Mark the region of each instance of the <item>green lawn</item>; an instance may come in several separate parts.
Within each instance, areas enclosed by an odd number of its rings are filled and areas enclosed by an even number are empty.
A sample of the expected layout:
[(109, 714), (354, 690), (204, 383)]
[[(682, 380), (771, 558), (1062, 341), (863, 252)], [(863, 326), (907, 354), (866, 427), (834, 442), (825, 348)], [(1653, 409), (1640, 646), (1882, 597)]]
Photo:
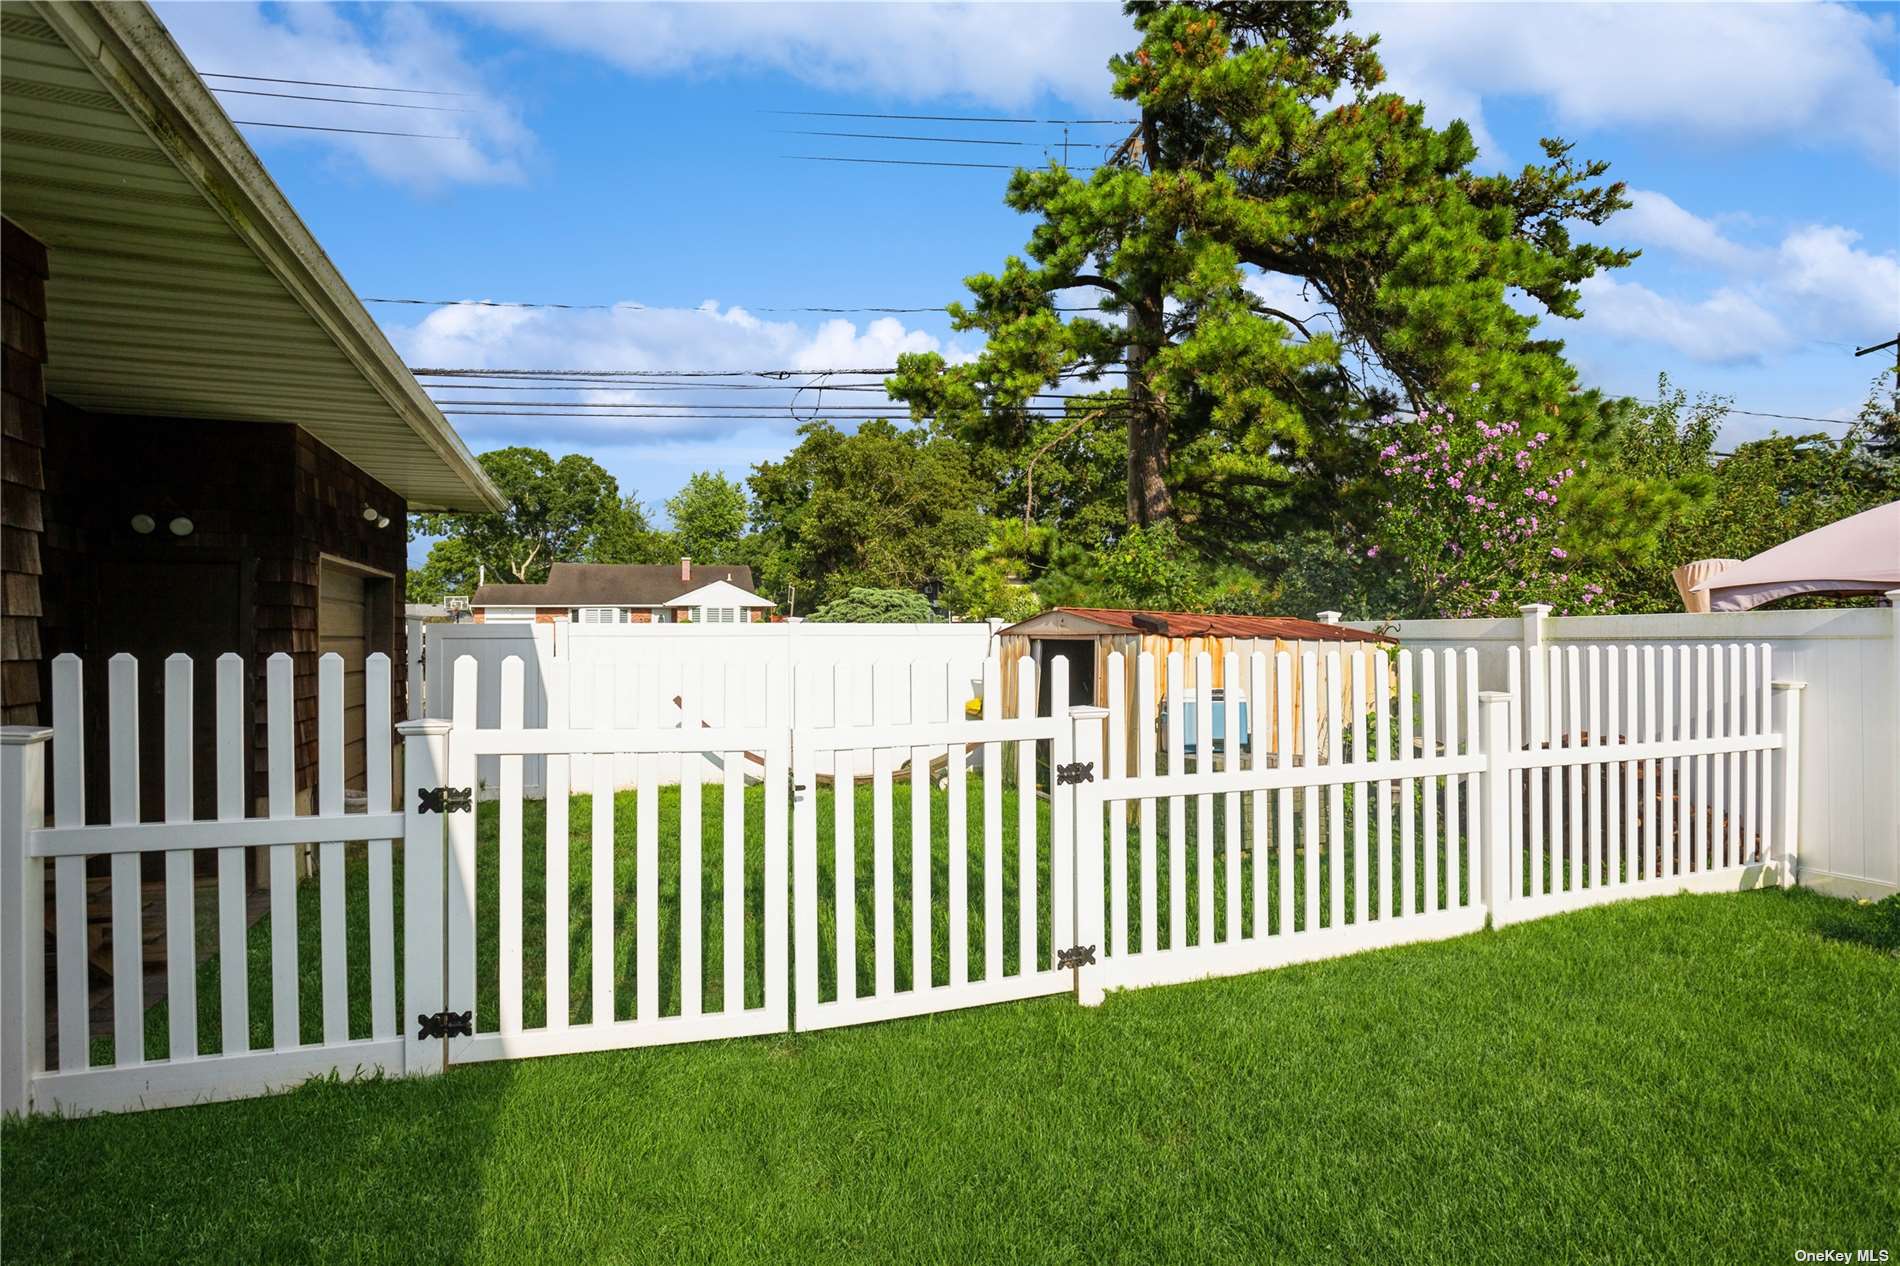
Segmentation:
[(8, 1124), (0, 1138), (7, 1260), (959, 1260), (1788, 1261), (1800, 1247), (1900, 1248), (1900, 973), (1870, 910), (1797, 892), (1631, 902), (1462, 938), (1214, 982), (1117, 995), (1095, 1011), (1055, 998), (850, 1030), (466, 1067), (428, 1081), (313, 1085), (273, 1099), (94, 1119)]

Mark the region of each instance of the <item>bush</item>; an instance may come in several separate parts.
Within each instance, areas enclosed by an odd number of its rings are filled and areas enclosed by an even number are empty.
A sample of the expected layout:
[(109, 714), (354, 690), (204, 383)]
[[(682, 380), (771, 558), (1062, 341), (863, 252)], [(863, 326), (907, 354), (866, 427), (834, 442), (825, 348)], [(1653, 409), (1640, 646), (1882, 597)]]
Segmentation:
[(927, 600), (919, 594), (905, 590), (853, 587), (844, 596), (820, 606), (807, 618), (814, 623), (928, 623), (935, 618)]

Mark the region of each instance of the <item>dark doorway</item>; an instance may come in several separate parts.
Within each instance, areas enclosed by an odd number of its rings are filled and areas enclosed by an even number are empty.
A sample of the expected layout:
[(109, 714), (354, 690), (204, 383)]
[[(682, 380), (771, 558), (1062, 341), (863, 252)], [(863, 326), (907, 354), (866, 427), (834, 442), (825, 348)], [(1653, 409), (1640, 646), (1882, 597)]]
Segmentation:
[[(194, 816), (216, 817), (216, 660), (227, 651), (244, 656), (247, 679), (250, 671), (249, 588), (244, 560), (234, 552), (182, 550), (97, 558), (83, 637), (88, 821), (110, 821), (109, 664), (114, 654), (131, 653), (138, 661), (139, 800), (141, 820), (161, 820), (164, 815), (166, 746), (164, 742), (166, 657), (181, 652), (193, 657), (192, 743)], [(252, 682), (246, 681), (247, 724)]]
[(1032, 652), (1037, 666), (1039, 714), (1048, 715), (1052, 706), (1050, 665), (1057, 656), (1066, 658), (1068, 666), (1068, 697), (1061, 707), (1095, 704), (1096, 644), (1092, 638), (1037, 638), (1032, 641)]

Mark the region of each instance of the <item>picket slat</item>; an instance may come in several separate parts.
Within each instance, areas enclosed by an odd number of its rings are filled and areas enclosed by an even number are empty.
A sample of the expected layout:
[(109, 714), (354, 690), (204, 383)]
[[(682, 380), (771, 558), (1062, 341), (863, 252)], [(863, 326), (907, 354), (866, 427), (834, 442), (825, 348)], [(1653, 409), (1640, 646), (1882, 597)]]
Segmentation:
[[(86, 859), (80, 855), (55, 858), (55, 928), (58, 1059), (61, 1072), (84, 1070), (89, 1064), (89, 965), (86, 952), (87, 891), (85, 880)], [(55, 736), (53, 742), (53, 809), (56, 826), (71, 827), (84, 826), (84, 716), (81, 659), (69, 653), (54, 658), (52, 676), (52, 701)]]
[[(648, 753), (635, 756), (636, 780), (635, 809), (636, 844), (635, 867), (636, 908), (635, 913), (635, 988), (636, 1018), (643, 1023), (659, 1019), (659, 849), (657, 757)], [(643, 688), (653, 679), (651, 671), (641, 673)]]
[[(300, 1044), (296, 891), (296, 845), (275, 845), (270, 848), (269, 869), (273, 1047), (282, 1052)], [(271, 818), (295, 817), (295, 765), (293, 669), (291, 656), (279, 651), (268, 658), (266, 670), (268, 813)]]
[[(1327, 788), (1327, 838), (1326, 885), (1329, 908), (1326, 925), (1334, 929), (1343, 926), (1345, 909), (1344, 834), (1344, 784), (1334, 783)], [(1342, 659), (1338, 650), (1330, 650), (1324, 658), (1324, 676), (1321, 687), (1327, 726), (1326, 761), (1329, 765), (1343, 763)]]
[[(1465, 906), (1476, 905), (1483, 894), (1479, 868), (1483, 865), (1481, 849), (1485, 842), (1480, 774), (1473, 773), (1465, 776), (1465, 810), (1467, 817), (1463, 872), (1465, 879)], [(1462, 674), (1465, 714), (1464, 737), (1465, 749), (1468, 754), (1479, 754), (1482, 744), (1477, 653), (1475, 648), (1466, 648), (1462, 653), (1463, 670)]]
[[(1588, 879), (1584, 841), (1588, 808), (1584, 798), (1583, 766), (1571, 763), (1568, 767), (1568, 778), (1565, 793), (1567, 827), (1565, 841), (1566, 887), (1573, 891), (1584, 888)], [(1564, 681), (1565, 697), (1564, 718), (1568, 726), (1565, 748), (1573, 751), (1582, 746), (1585, 730), (1586, 698), (1583, 691), (1582, 656), (1580, 648), (1574, 645), (1565, 648)]]
[[(1661, 779), (1668, 762), (1646, 759), (1641, 767), (1642, 807), (1641, 815), (1642, 843), (1642, 879), (1660, 878), (1663, 872), (1659, 865), (1659, 819), (1664, 801)], [(1659, 742), (1663, 733), (1663, 715), (1668, 689), (1665, 660), (1665, 676), (1659, 680), (1656, 649), (1652, 644), (1642, 647), (1642, 678), (1643, 720), (1641, 734), (1646, 742)]]
[[(1439, 788), (1437, 777), (1424, 779), (1421, 785), (1420, 828), (1422, 891), (1418, 899), (1421, 905), (1409, 907), (1431, 913), (1438, 909), (1439, 854), (1438, 823)], [(1438, 753), (1438, 697), (1437, 674), (1438, 655), (1426, 650), (1419, 658), (1420, 753), (1428, 758)]]
[[(1168, 801), (1169, 948), (1178, 949), (1188, 945), (1186, 931), (1186, 843), (1185, 810), (1181, 797), (1171, 796)], [(1184, 656), (1181, 651), (1169, 651), (1166, 661), (1166, 689), (1167, 767), (1170, 773), (1185, 772), (1187, 768), (1185, 753), (1185, 705), (1187, 697)]]
[[(591, 783), (590, 898), (591, 1023), (600, 1027), (616, 1020), (614, 953), (615, 927), (614, 895), (615, 825), (615, 759), (610, 749), (594, 753)], [(592, 697), (594, 728), (607, 732), (615, 727), (615, 667), (603, 662), (595, 666)]]
[[(570, 982), (570, 800), (574, 757), (563, 753), (545, 757), (543, 774), (546, 790), (544, 823), (545, 963), (545, 1026), (552, 1031), (568, 1028), (571, 1021)], [(571, 724), (568, 685), (568, 661), (554, 659), (543, 666), (548, 727), (565, 729)]]
[[(711, 755), (682, 755), (679, 785), (679, 927), (680, 1015), (691, 1017), (703, 1013), (703, 928), (702, 783), (706, 772), (714, 768)], [(682, 664), (680, 687), (680, 729), (689, 734), (701, 730), (704, 709), (702, 669), (698, 664)], [(809, 951), (798, 955), (801, 966), (810, 965), (815, 1000), (815, 936)], [(806, 922), (798, 926), (815, 926), (815, 868), (808, 887), (812, 903)], [(800, 796), (810, 796), (810, 778), (798, 777), (794, 782), (805, 789)]]
[[(895, 895), (894, 864), (893, 753), (881, 747), (873, 752), (873, 925), (875, 978), (874, 996), (888, 998), (895, 990)], [(873, 674), (872, 717), (878, 716), (877, 709), (895, 697), (894, 665), (878, 664)]]
[[(1774, 801), (1775, 763), (1764, 751), (1760, 782), (1760, 860), (1767, 863), (1772, 855), (1766, 839), (1775, 826)], [(1773, 689), (1774, 673), (1772, 644), (1764, 643), (1759, 648), (1761, 693), (1759, 712), (1763, 732), (1768, 730), (1774, 725)], [(1785, 873), (1781, 878), (1783, 884), (1793, 884), (1799, 876)], [(1784, 736), (1784, 742), (1796, 736)], [(1782, 760), (1789, 759), (1785, 751)]]
[[(1132, 952), (1127, 925), (1128, 871), (1127, 847), (1128, 808), (1126, 801), (1113, 803), (1108, 810), (1109, 887), (1106, 926), (1106, 944), (1109, 953), (1120, 955)], [(1126, 695), (1120, 688), (1107, 691), (1107, 755), (1103, 779), (1125, 778), (1128, 774)], [(1106, 660), (1107, 681), (1124, 682), (1125, 658), (1120, 651), (1111, 651)]]
[[(1392, 801), (1395, 785), (1390, 779), (1383, 778), (1376, 784), (1377, 814), (1377, 834), (1378, 918), (1382, 921), (1393, 918)], [(1373, 668), (1375, 681), (1374, 758), (1382, 771), (1393, 755), (1388, 750), (1388, 729), (1390, 722), (1390, 699), (1392, 691), (1391, 665), (1387, 651), (1382, 647), (1374, 651)]]
[[(1417, 779), (1409, 776), (1400, 780), (1400, 859), (1398, 867), (1398, 912), (1401, 917), (1410, 917), (1417, 911), (1416, 814)], [(1416, 705), (1413, 652), (1402, 648), (1398, 656), (1398, 759), (1403, 765), (1415, 757), (1414, 732)]]
[[(1151, 954), (1156, 951), (1158, 940), (1156, 829), (1156, 806), (1153, 798), (1144, 798), (1140, 803), (1139, 840), (1139, 953)], [(1156, 724), (1155, 662), (1152, 654), (1144, 652), (1137, 655), (1136, 684), (1136, 740), (1139, 751), (1136, 776), (1149, 779), (1156, 774), (1159, 742)]]
[[(1368, 782), (1360, 781), (1353, 784), (1353, 837), (1352, 854), (1353, 908), (1352, 921), (1356, 926), (1367, 923), (1370, 906), (1368, 860)], [(1352, 743), (1351, 762), (1363, 767), (1368, 759), (1366, 724), (1368, 705), (1365, 656), (1356, 650), (1351, 657)]]
[[(523, 977), (523, 756), (505, 753), (498, 758), (498, 787), (499, 793), (497, 855), (499, 954), (498, 1023), (500, 1031), (509, 1035), (522, 1031)], [(511, 655), (504, 658), (501, 665), (499, 730), (516, 734), (523, 729), (525, 713), (525, 672), (522, 657)]]
[[(1003, 978), (1006, 935), (1003, 898), (1003, 742), (985, 742), (982, 751), (983, 781), (984, 981), (991, 984)], [(985, 722), (1001, 722), (1004, 712), (1001, 661), (993, 655), (985, 659), (982, 672), (982, 711)]]
[[(182, 848), (165, 853), (167, 1000), (169, 1015), (169, 1057), (175, 1061), (197, 1055), (197, 1013), (194, 879), (192, 850)], [(193, 663), (190, 655), (175, 653), (165, 660), (164, 693), (164, 727), (165, 749), (164, 816), (168, 823), (190, 822), (194, 819), (193, 716)]]
[[(344, 845), (340, 840), (319, 844), (319, 918), (322, 1009), (322, 1040), (329, 1045), (348, 1039), (347, 958)], [(331, 652), (319, 657), (318, 692), (318, 810), (324, 816), (343, 813), (343, 666), (341, 656)]]
[[(740, 751), (728, 751), (723, 754), (724, 761), (721, 914), (722, 1007), (728, 1018), (743, 1012), (745, 993), (744, 953), (746, 804), (743, 763), (747, 755)], [(725, 676), (722, 704), (723, 723), (727, 729), (736, 728), (742, 720), (740, 709), (743, 696), (741, 665), (731, 665)]]
[[(477, 1010), (476, 946), (478, 865), (475, 836), (475, 812), (445, 813), (448, 839), (447, 900), (447, 1010), (456, 1013)], [(476, 727), (479, 692), (478, 662), (472, 655), (457, 658), (453, 671), (453, 716), (448, 751), (448, 785), (457, 788), (470, 787), (472, 795), (480, 792), (476, 760), (466, 739)], [(474, 1017), (479, 1031), (483, 1016)]]
[[(249, 1049), (249, 1007), (245, 851), (241, 846), (218, 850), (218, 903), (221, 1033), (221, 1052), (225, 1055), (242, 1054)], [(216, 671), (216, 818), (232, 822), (246, 817), (245, 786), (249, 720), (244, 702), (244, 658), (232, 652), (218, 656)]]
[[(1040, 919), (1038, 896), (1038, 858), (1039, 838), (1036, 787), (1036, 742), (1020, 739), (1017, 743), (1018, 811), (1018, 973), (1025, 977), (1038, 969), (1037, 945)], [(1025, 655), (1019, 662), (1017, 712), (1018, 718), (1034, 716), (1037, 710), (1037, 673), (1034, 659)]]
[[(1742, 756), (1732, 751), (1725, 757), (1727, 794), (1723, 803), (1726, 822), (1724, 855), (1728, 865), (1737, 866), (1743, 863), (1740, 826), (1742, 816), (1743, 790)], [(1737, 736), (1746, 734), (1745, 719), (1745, 696), (1743, 692), (1743, 666), (1744, 648), (1740, 645), (1730, 645), (1728, 652), (1728, 676), (1725, 711), (1727, 722), (1726, 735)]]
[[(1530, 854), (1536, 825), (1534, 812), (1527, 808), (1526, 783), (1536, 781), (1514, 772), (1509, 778), (1507, 823), (1511, 834), (1508, 841), (1507, 900), (1517, 900), (1532, 895), (1531, 880), (1532, 863)], [(1515, 705), (1527, 697), (1523, 687), (1523, 668), (1521, 648), (1513, 646), (1508, 649), (1506, 658), (1507, 690), (1514, 704), (1509, 711), (1508, 750), (1514, 753), (1522, 752), (1527, 745), (1525, 708)]]
[[(1252, 863), (1253, 914), (1250, 935), (1255, 939), (1266, 938), (1269, 928), (1268, 793), (1263, 790), (1249, 794), (1250, 830), (1249, 846)], [(1257, 650), (1249, 654), (1248, 693), (1249, 713), (1250, 767), (1261, 772), (1268, 768), (1270, 720), (1265, 653)], [(1114, 762), (1118, 773), (1126, 770), (1125, 762)], [(1119, 680), (1111, 666), (1110, 681)], [(1153, 747), (1153, 740), (1149, 738), (1146, 746)]]
[[(396, 1023), (393, 864), (393, 841), (384, 838), (367, 842), (371, 1037), (392, 1039), (400, 1034)], [(366, 768), (365, 787), (367, 810), (372, 813), (388, 812), (392, 806), (393, 752), (393, 719), (390, 657), (380, 652), (365, 657)]]
[[(114, 1063), (122, 1067), (145, 1062), (142, 1026), (143, 994), (142, 909), (138, 858), (135, 854), (115, 854), (111, 860), (111, 931), (114, 1010)], [(111, 657), (108, 668), (110, 819), (114, 825), (139, 821), (137, 660), (124, 653)]]
[[(951, 987), (960, 987), (968, 981), (968, 885), (967, 744), (953, 742), (947, 746), (945, 771), (946, 783), (947, 882), (948, 980)], [(955, 666), (945, 664), (943, 687), (946, 720), (953, 721), (963, 716), (963, 691), (959, 686)]]
[[(1549, 774), (1533, 768), (1526, 779), (1526, 800), (1525, 819), (1528, 838), (1529, 891), (1532, 896), (1541, 896), (1548, 891), (1545, 851), (1547, 844), (1545, 836), (1546, 816), (1544, 797)], [(1526, 652), (1524, 669), (1527, 721), (1525, 748), (1534, 752), (1545, 748), (1549, 739), (1547, 660), (1535, 647)]]
[[(1320, 928), (1321, 878), (1320, 794), (1317, 786), (1309, 785), (1303, 789), (1302, 826), (1305, 882), (1301, 931), (1310, 933)], [(1318, 681), (1318, 660), (1315, 652), (1307, 651), (1301, 654), (1299, 690), (1301, 766), (1311, 767), (1319, 764), (1317, 687)]]
[[(1196, 942), (1205, 947), (1214, 943), (1214, 860), (1213, 797), (1207, 793), (1195, 796), (1196, 916)], [(1215, 770), (1212, 679), (1212, 655), (1205, 650), (1195, 655), (1195, 681), (1193, 689), (1196, 705), (1194, 770), (1199, 774)]]
[[(1593, 765), (1584, 770), (1586, 815), (1584, 876), (1592, 888), (1601, 888), (1605, 881), (1604, 858), (1604, 840), (1605, 766)], [(1584, 744), (1588, 746), (1601, 745), (1604, 716), (1605, 670), (1600, 645), (1591, 645), (1585, 648), (1586, 680)]]
[[(793, 861), (792, 928), (796, 941), (793, 956), (796, 974), (794, 1002), (798, 1015), (808, 1015), (818, 1007), (819, 977), (818, 950), (818, 860), (816, 842), (817, 778), (815, 756), (808, 745), (795, 745), (792, 756), (794, 829), (801, 844), (810, 843), (795, 850)], [(694, 885), (694, 899), (689, 902), (686, 891), (688, 837), (682, 809), (681, 842), (681, 905), (683, 938), (690, 933), (693, 944), (693, 962), (689, 972), (684, 942), (682, 948), (683, 1000), (690, 987), (690, 1002), (682, 1001), (682, 1015), (698, 1014), (700, 1001), (697, 980), (699, 966), (697, 881)], [(697, 727), (698, 710), (682, 682), (682, 727)], [(683, 767), (681, 788), (683, 803), (687, 782), (696, 780), (699, 772)], [(699, 864), (697, 841), (699, 825), (696, 819), (692, 830), (694, 868)], [(842, 782), (836, 786), (848, 796), (850, 783)], [(795, 686), (804, 682), (803, 673), (794, 675)], [(837, 759), (848, 760), (848, 752)]]
[[(1243, 905), (1241, 890), (1241, 794), (1237, 791), (1225, 793), (1224, 807), (1225, 891), (1224, 896), (1225, 940), (1231, 943), (1241, 940)], [(1224, 657), (1225, 705), (1223, 711), (1221, 770), (1240, 769), (1241, 763), (1239, 718), (1244, 697), (1240, 686), (1239, 656), (1229, 651)]]
[[(1443, 861), (1434, 864), (1433, 871), (1442, 875), (1440, 903), (1431, 908), (1457, 908), (1459, 904), (1459, 870), (1460, 838), (1459, 779), (1455, 775), (1446, 777), (1443, 782), (1442, 839), (1439, 848)], [(1455, 755), (1459, 749), (1459, 714), (1461, 703), (1456, 652), (1447, 648), (1442, 653), (1442, 750), (1445, 755)]]
[[(855, 751), (847, 749), (834, 752), (834, 918), (836, 977), (836, 998), (842, 1002), (857, 998), (857, 894), (855, 832)], [(841, 662), (833, 667), (834, 725), (841, 728), (857, 723), (856, 701), (852, 685), (858, 666)], [(995, 835), (994, 813), (986, 808), (985, 818), (986, 836)], [(990, 941), (995, 939), (996, 925), (985, 918)], [(995, 771), (985, 767), (986, 784), (993, 779)], [(994, 707), (986, 690), (985, 709)], [(986, 860), (986, 880), (994, 862)], [(1000, 904), (1000, 885), (996, 897)]]
[[(916, 745), (909, 750), (910, 775), (911, 979), (913, 989), (928, 989), (932, 983), (932, 880), (931, 765), (933, 749)], [(914, 663), (910, 667), (910, 712), (913, 725), (926, 723), (931, 683), (923, 665)]]

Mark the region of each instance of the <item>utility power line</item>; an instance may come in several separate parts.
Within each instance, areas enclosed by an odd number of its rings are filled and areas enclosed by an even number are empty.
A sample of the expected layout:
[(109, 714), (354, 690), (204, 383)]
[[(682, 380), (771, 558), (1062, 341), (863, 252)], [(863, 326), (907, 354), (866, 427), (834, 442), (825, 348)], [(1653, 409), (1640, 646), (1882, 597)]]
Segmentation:
[(973, 145), (1019, 147), (1035, 147), (1039, 142), (1005, 139), (926, 136), (900, 134), (796, 129), (773, 129), (774, 134), (859, 139), (869, 139)]
[[(479, 299), (432, 299), (401, 297), (363, 297), (360, 302), (387, 305), (427, 306), (467, 306), (512, 309), (531, 309), (609, 311), (624, 309), (634, 311), (660, 310), (654, 306), (630, 301), (607, 304), (483, 300)], [(746, 304), (734, 304), (750, 312), (838, 314), (870, 313), (877, 314), (918, 314), (947, 312), (947, 306), (757, 306)], [(1098, 305), (1053, 305), (1053, 310), (1067, 312), (1101, 312)]]
[(430, 139), (467, 140), (465, 136), (454, 134), (427, 134), (387, 130), (365, 129), (280, 122), (234, 119), (233, 123), (238, 125), (282, 128), (323, 132)]
[(346, 83), (211, 72), (199, 72), (201, 79), (226, 79), (250, 82), (261, 82), (312, 87), (322, 87), (418, 95), (454, 97), (469, 97), (469, 93), (442, 90), (431, 90)]
[(865, 112), (791, 110), (762, 110), (761, 113), (784, 116), (952, 122), (1009, 125), (1098, 125), (1133, 126), (1140, 120), (1091, 119), (1051, 119), (984, 116), (945, 116), (917, 114)]
[(241, 95), (279, 99), (325, 102), (420, 111), (456, 113), (471, 113), (467, 108), (431, 105), (406, 102), (368, 100), (317, 95), (276, 92), (264, 90), (213, 87), (212, 91), (224, 95)]

